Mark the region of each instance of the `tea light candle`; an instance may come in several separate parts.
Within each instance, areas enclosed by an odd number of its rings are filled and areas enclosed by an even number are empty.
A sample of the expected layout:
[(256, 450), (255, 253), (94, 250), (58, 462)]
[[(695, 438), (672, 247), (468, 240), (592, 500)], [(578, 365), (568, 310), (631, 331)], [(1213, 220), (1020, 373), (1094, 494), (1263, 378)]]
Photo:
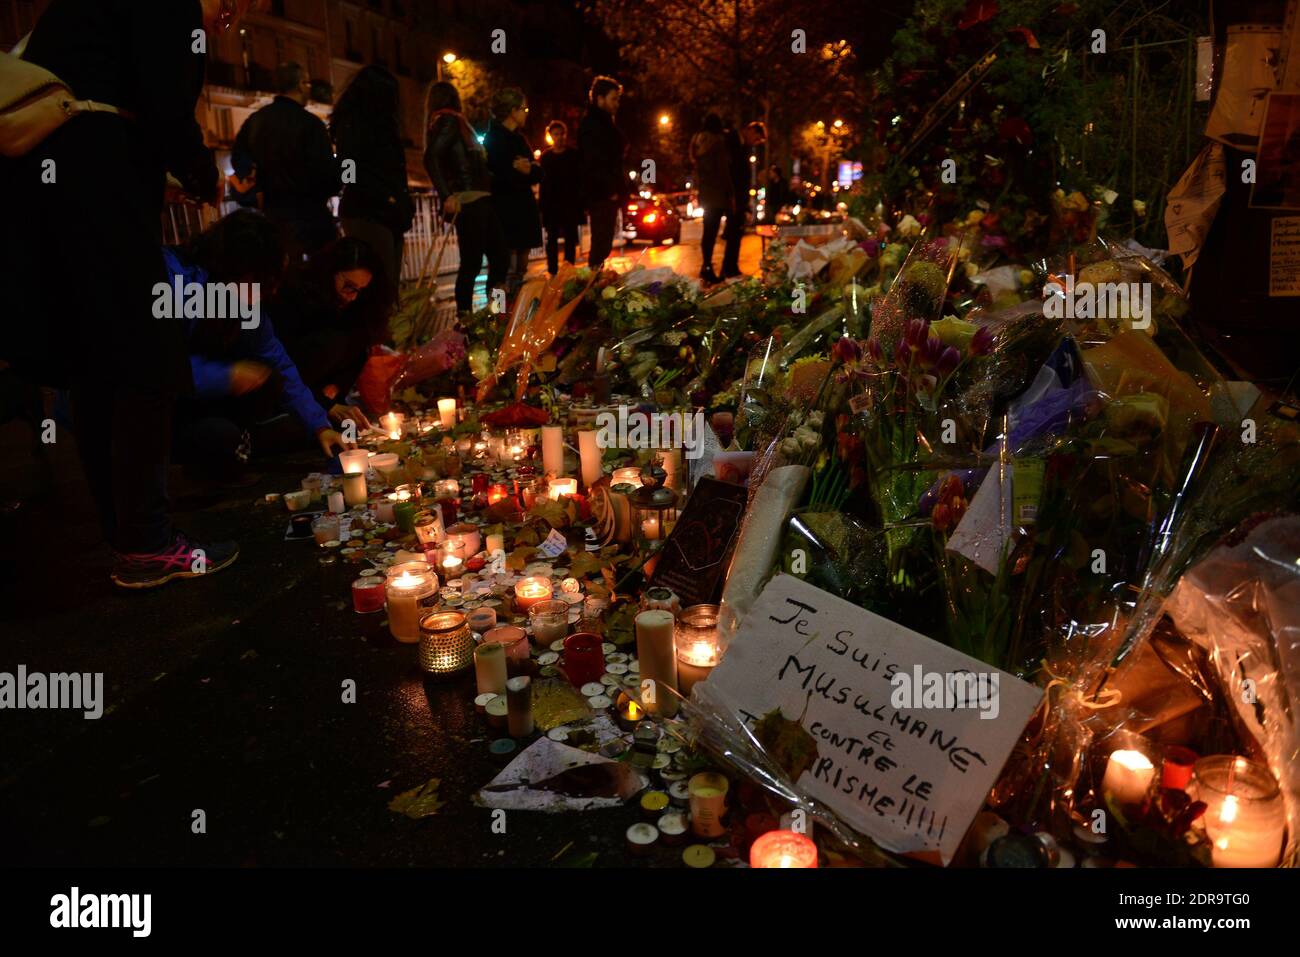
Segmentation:
[(649, 853), (650, 849), (656, 844), (659, 838), (659, 831), (654, 825), (642, 822), (632, 825), (626, 832), (626, 841), (628, 852), (634, 856), (643, 856)]
[(643, 485), (640, 475), (640, 468), (635, 466), (627, 466), (615, 469), (612, 474), (611, 479), (611, 485), (616, 484), (627, 484), (631, 485), (635, 488), (639, 488)]
[(1197, 799), (1205, 802), (1207, 807), (1203, 820), (1211, 845), (1211, 859), (1215, 867), (1239, 867), (1272, 868), (1278, 864), (1285, 834), (1286, 820), (1285, 806), (1276, 780), (1267, 766), (1240, 757), (1212, 756), (1197, 762), (1194, 781)]
[(1110, 755), (1102, 784), (1103, 793), (1111, 794), (1119, 804), (1140, 804), (1144, 798), (1156, 771), (1152, 763), (1142, 752), (1134, 750), (1116, 750)]
[(509, 679), (506, 683), (508, 714), (508, 732), (514, 738), (526, 737), (534, 732), (534, 723), (532, 708), (532, 699), (531, 678), (527, 676), (519, 676)]
[(497, 642), (486, 642), (477, 646), (474, 651), (474, 659), (477, 689), (479, 694), (506, 694), (507, 672), (506, 659), (504, 646)]
[(564, 471), (563, 452), (564, 448), (562, 427), (557, 425), (542, 426), (542, 443), (543, 465), (545, 473), (549, 476), (561, 476)]
[(558, 501), (576, 494), (577, 490), (577, 480), (570, 477), (551, 479), (548, 486), (552, 500)]
[(619, 707), (616, 719), (619, 726), (625, 731), (631, 731), (645, 718), (645, 712), (635, 700), (628, 699)]
[(395, 639), (404, 643), (414, 643), (420, 640), (420, 616), (423, 611), (422, 600), (435, 593), (437, 588), (436, 579), (430, 574), (417, 574), (404, 570), (401, 574), (387, 579), (386, 594), (390, 632)]
[(515, 585), (515, 607), (518, 612), (525, 613), (539, 602), (550, 600), (553, 596), (553, 589), (549, 579), (538, 576), (532, 576), (522, 580)]
[(817, 868), (818, 856), (815, 843), (807, 836), (791, 830), (772, 830), (755, 839), (750, 852), (750, 866), (754, 868)]
[(582, 480), (585, 487), (590, 490), (603, 476), (602, 461), (602, 454), (598, 442), (598, 433), (591, 430), (578, 431), (578, 440)]
[(343, 491), (346, 507), (356, 507), (366, 504), (368, 497), (365, 472), (354, 472), (343, 475)]
[(450, 431), (455, 427), (456, 421), (456, 400), (453, 398), (439, 398), (437, 405), (442, 429)]
[(652, 694), (643, 695), (643, 705), (653, 714), (671, 717), (677, 713), (677, 699), (663, 688), (677, 689), (677, 680), (675, 642), (675, 618), (671, 612), (663, 609), (651, 609), (639, 613), (634, 620), (637, 645), (637, 653), (642, 681), (649, 679), (655, 682)]

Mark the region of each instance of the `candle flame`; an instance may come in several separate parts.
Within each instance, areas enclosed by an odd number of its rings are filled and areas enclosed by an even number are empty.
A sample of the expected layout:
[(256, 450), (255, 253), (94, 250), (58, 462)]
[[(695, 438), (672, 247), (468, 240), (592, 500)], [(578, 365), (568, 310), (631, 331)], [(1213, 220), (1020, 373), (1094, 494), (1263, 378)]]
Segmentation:
[(1239, 809), (1237, 796), (1233, 795), (1229, 795), (1225, 798), (1219, 814), (1219, 819), (1223, 824), (1231, 823), (1237, 819)]
[(635, 701), (630, 701), (628, 707), (628, 717), (631, 719), (638, 719), (641, 715), (641, 709)]

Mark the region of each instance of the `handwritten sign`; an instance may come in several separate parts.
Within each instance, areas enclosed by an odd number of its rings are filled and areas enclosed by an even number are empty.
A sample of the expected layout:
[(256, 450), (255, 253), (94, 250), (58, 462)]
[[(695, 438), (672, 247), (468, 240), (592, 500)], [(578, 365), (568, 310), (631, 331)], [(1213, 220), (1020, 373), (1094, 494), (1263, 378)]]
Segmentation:
[(1269, 297), (1300, 296), (1300, 216), (1274, 217), (1271, 227), (1270, 260), (1270, 278)]
[[(783, 573), (772, 579), (760, 595), (722, 661), (708, 680), (708, 689), (752, 725), (776, 707), (790, 720), (799, 720), (816, 742), (819, 757), (797, 783), (854, 827), (890, 850), (948, 864), (1039, 702), (1040, 689)], [(980, 689), (968, 698), (960, 689)], [(938, 694), (941, 685), (957, 694)]]
[(653, 585), (670, 588), (679, 598), (683, 607), (717, 601), (722, 576), (727, 566), (739, 529), (741, 517), (746, 505), (747, 491), (743, 486), (704, 476), (699, 481), (665, 544), (653, 575)]

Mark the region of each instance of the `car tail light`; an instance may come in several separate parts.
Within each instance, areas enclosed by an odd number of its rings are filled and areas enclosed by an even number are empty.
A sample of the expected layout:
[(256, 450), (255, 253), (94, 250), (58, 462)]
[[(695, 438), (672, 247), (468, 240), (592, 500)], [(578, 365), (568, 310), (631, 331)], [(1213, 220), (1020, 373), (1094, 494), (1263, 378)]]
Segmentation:
[(656, 222), (657, 218), (657, 213), (653, 212), (649, 212), (642, 219), (643, 223), (650, 224)]
[(626, 209), (630, 212), (636, 212), (638, 209), (638, 205), (634, 203), (629, 203)]

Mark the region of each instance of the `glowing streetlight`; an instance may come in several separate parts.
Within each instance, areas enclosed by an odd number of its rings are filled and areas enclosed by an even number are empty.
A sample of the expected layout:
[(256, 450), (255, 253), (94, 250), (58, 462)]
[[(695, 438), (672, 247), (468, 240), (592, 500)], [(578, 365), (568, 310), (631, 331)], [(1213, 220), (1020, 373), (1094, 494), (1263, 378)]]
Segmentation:
[(844, 124), (842, 119), (836, 119), (833, 123), (834, 128), (838, 129), (842, 128)]
[(666, 127), (670, 124), (671, 120), (670, 116), (665, 112), (658, 117), (658, 124), (662, 127)]
[(458, 58), (456, 54), (452, 52), (448, 52), (443, 54), (442, 58), (443, 62), (449, 65), (457, 61)]

